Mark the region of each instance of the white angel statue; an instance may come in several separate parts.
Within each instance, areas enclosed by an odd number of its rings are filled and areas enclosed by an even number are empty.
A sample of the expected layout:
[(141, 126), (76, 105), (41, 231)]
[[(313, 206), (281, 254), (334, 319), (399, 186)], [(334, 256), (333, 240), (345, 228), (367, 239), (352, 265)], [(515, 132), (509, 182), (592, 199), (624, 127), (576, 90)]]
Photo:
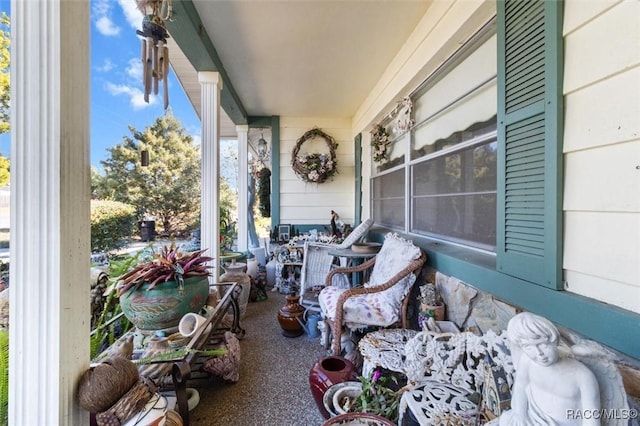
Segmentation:
[(512, 391), (511, 408), (500, 416), (499, 422), (500, 426), (541, 425), (622, 425), (621, 420), (604, 415), (615, 410), (628, 410), (628, 405), (620, 377), (615, 366), (602, 347), (594, 342), (582, 341), (571, 347), (570, 353), (562, 354), (559, 347), (560, 337), (557, 328), (547, 319), (524, 311), (513, 317), (508, 324), (507, 331), (516, 372)]

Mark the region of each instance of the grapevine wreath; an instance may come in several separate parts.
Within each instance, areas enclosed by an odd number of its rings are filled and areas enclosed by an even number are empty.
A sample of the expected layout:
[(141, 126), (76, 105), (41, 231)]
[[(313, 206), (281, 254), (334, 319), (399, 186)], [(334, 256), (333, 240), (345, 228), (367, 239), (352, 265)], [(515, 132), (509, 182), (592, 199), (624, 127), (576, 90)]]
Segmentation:
[[(336, 149), (338, 145), (333, 138), (318, 128), (313, 128), (302, 135), (298, 140), (292, 152), (291, 164), (294, 171), (299, 178), (307, 182), (316, 183), (323, 183), (330, 179), (338, 172), (337, 168)], [(301, 147), (307, 142), (316, 139), (323, 139), (327, 146), (329, 152), (310, 152), (300, 153)]]

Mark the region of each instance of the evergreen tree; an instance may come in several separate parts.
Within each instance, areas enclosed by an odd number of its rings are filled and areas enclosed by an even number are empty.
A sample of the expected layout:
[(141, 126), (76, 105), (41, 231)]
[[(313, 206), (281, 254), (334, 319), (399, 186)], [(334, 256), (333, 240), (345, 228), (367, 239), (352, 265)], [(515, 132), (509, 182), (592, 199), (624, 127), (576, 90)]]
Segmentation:
[[(200, 211), (200, 190), (201, 186), (200, 153), (199, 147), (193, 145), (191, 136), (187, 134), (179, 121), (172, 116), (166, 116), (157, 119), (154, 124), (142, 131), (129, 126), (132, 137), (124, 137), (122, 142), (109, 150), (111, 157), (102, 162), (105, 175), (96, 186), (96, 194), (99, 198), (116, 200), (135, 206), (140, 219), (152, 216), (167, 235), (171, 235), (176, 231), (185, 231), (198, 222)], [(149, 152), (149, 166), (143, 167), (140, 163), (141, 153), (144, 149)]]

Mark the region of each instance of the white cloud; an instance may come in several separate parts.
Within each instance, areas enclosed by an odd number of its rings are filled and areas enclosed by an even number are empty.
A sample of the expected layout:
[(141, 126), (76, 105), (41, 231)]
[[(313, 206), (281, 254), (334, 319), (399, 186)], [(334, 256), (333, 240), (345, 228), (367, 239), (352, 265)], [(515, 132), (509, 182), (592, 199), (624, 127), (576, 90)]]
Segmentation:
[(126, 72), (129, 77), (131, 77), (137, 81), (142, 82), (142, 63), (140, 58), (132, 58), (128, 61), (128, 65), (126, 68)]
[(118, 0), (118, 3), (121, 7), (127, 21), (132, 28), (142, 29), (142, 20), (143, 16), (141, 12), (137, 9), (136, 1), (132, 0)]
[(111, 71), (114, 67), (115, 66), (113, 62), (108, 58), (105, 58), (102, 65), (99, 65), (95, 67), (96, 70), (100, 72), (107, 72)]
[(124, 95), (129, 97), (130, 104), (134, 110), (139, 110), (155, 104), (157, 103), (157, 97), (153, 95), (149, 95), (149, 103), (144, 102), (144, 95), (143, 91), (136, 87), (133, 87), (121, 84), (107, 83), (105, 86), (106, 90), (112, 95), (115, 96)]
[(94, 2), (92, 11), (94, 16), (96, 29), (103, 35), (108, 36), (115, 36), (120, 34), (121, 28), (114, 23), (111, 18), (111, 5), (108, 0), (99, 0)]
[(108, 36), (116, 36), (120, 34), (120, 27), (116, 26), (110, 18), (106, 16), (102, 16), (96, 20), (96, 27), (99, 32), (103, 35)]

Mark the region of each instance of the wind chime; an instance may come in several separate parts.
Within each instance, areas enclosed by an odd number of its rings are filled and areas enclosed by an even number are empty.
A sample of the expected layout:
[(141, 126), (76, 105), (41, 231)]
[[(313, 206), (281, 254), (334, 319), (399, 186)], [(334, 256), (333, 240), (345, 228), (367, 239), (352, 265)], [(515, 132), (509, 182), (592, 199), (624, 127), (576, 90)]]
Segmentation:
[(156, 96), (159, 91), (159, 82), (163, 81), (163, 91), (164, 109), (166, 110), (169, 104), (167, 79), (169, 70), (169, 53), (166, 44), (169, 37), (165, 22), (171, 18), (172, 14), (172, 0), (136, 0), (138, 8), (144, 16), (142, 23), (142, 31), (136, 30), (137, 34), (143, 37), (141, 55), (143, 70), (144, 100), (149, 104), (149, 96), (152, 90)]

